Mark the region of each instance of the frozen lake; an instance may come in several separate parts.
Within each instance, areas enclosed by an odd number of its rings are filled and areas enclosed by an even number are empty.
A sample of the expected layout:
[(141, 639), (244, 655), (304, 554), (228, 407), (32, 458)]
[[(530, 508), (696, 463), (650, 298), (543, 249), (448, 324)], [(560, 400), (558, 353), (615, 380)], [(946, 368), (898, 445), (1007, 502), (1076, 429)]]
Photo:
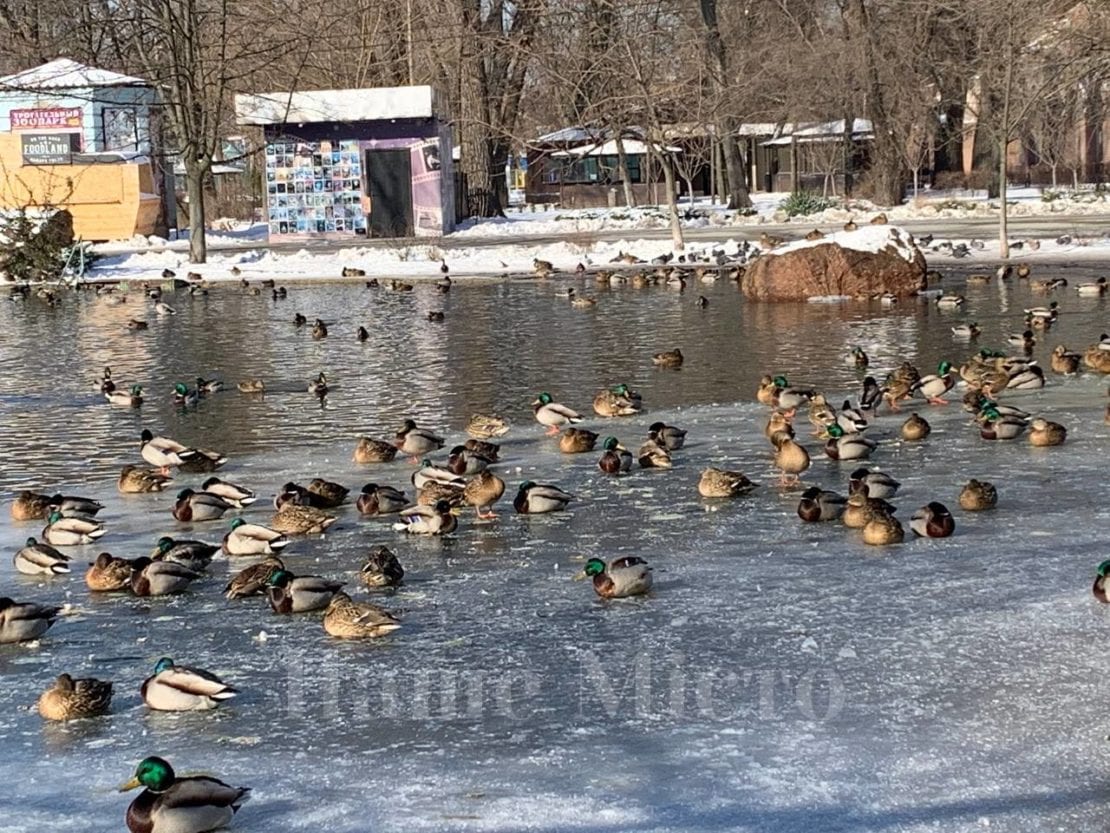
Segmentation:
[[(839, 524), (802, 524), (796, 516), (797, 491), (780, 491), (763, 428), (769, 411), (753, 397), (765, 371), (823, 387), (833, 405), (858, 394), (862, 373), (844, 362), (851, 345), (865, 348), (877, 378), (906, 358), (926, 373), (1023, 329), (1022, 308), (1047, 302), (1024, 283), (967, 287), (956, 273), (947, 283), (969, 298), (954, 314), (914, 300), (885, 311), (877, 303), (747, 305), (728, 281), (675, 291), (574, 283), (600, 300), (593, 310), (576, 310), (555, 293), (568, 282), (458, 282), (447, 297), (425, 283), (409, 294), (367, 290), (360, 284), (291, 284), (284, 302), (217, 285), (206, 299), (166, 295), (179, 315), (159, 320), (140, 291), (119, 307), (84, 292), (50, 308), (37, 300), (0, 304), (0, 495), (24, 488), (99, 496), (109, 531), (97, 546), (73, 548), (74, 574), (47, 580), (16, 574), (10, 556), (42, 523), (0, 522), (0, 595), (73, 607), (38, 644), (0, 647), (0, 814), (3, 831), (121, 831), (129, 798), (113, 792), (150, 753), (255, 789), (234, 825), (243, 830), (382, 831), (868, 831), (1093, 830), (1103, 827), (1110, 767), (1104, 647), (1110, 613), (1091, 598), (1090, 583), (1108, 545), (1106, 377), (1052, 375), (1046, 389), (1003, 398), (1070, 428), (1063, 448), (983, 442), (959, 404), (917, 407), (934, 426), (928, 441), (906, 445), (897, 438), (903, 416), (882, 415), (869, 432), (882, 443), (871, 460), (905, 484), (894, 501), (903, 520), (931, 499), (946, 503), (957, 517), (955, 537), (874, 549)], [(161, 534), (220, 541), (226, 523), (180, 525), (169, 515), (174, 495), (119, 495), (114, 482), (123, 463), (138, 463), (142, 428), (229, 455), (223, 475), (263, 495), (245, 517), (265, 523), (279, 485), (323, 476), (356, 490), (369, 480), (412, 490), (407, 462), (358, 467), (350, 460), (357, 436), (391, 437), (407, 416), (461, 443), (467, 417), (476, 410), (500, 412), (513, 422), (497, 470), (509, 484), (496, 521), (476, 523), (471, 511), (451, 538), (411, 540), (345, 506), (329, 535), (297, 539), (287, 552), (291, 570), (345, 579), (356, 598), (368, 597), (355, 578), (369, 548), (386, 543), (406, 567), (406, 585), (381, 603), (404, 614), (404, 627), (383, 640), (350, 644), (327, 638), (316, 615), (275, 617), (261, 598), (227, 602), (221, 588), (246, 561), (219, 559), (187, 594), (160, 600), (88, 593), (83, 568), (100, 551), (131, 557), (147, 553)], [(657, 418), (690, 430), (672, 470), (603, 477), (593, 454), (563, 455), (532, 419), (529, 403), (541, 390), (590, 416), (583, 425), (635, 448)], [(159, 715), (144, 708), (138, 689), (161, 655), (215, 672), (243, 693), (213, 713)], [(110, 717), (48, 726), (32, 708), (40, 692), (62, 671), (116, 682)], [(586, 556), (643, 555), (656, 570), (650, 597), (605, 603), (571, 577)], [(1062, 314), (1033, 352), (1043, 365), (1057, 342), (1079, 351), (1110, 327), (1106, 299), (1080, 299), (1070, 287), (1056, 295)], [(558, 484), (580, 498), (561, 516), (515, 516), (510, 497), (525, 479)], [(700, 471), (709, 464), (743, 470), (763, 488), (734, 502), (702, 501), (695, 488)], [(597, 390), (623, 381), (642, 392), (647, 412), (630, 420), (595, 419), (589, 405)], [(825, 460), (803, 414), (796, 425), (814, 460), (805, 482), (843, 491), (854, 464)], [(119, 383), (142, 382), (147, 400), (139, 411), (110, 407), (93, 389), (105, 364)], [(972, 476), (997, 484), (998, 510), (970, 515), (957, 509), (958, 487)], [(230, 389), (184, 411), (170, 400), (173, 382), (222, 377)], [(295, 312), (327, 320), (332, 334), (319, 342), (291, 324)], [(687, 358), (680, 371), (653, 369), (650, 354), (679, 346)], [(949, 327), (975, 320), (985, 331), (977, 343), (956, 342)], [(323, 370), (334, 388), (323, 405), (303, 390)], [(265, 378), (265, 398), (236, 393), (236, 380)], [(1037, 266), (1037, 277), (1059, 273), (1074, 283), (1078, 270)], [(130, 317), (149, 319), (148, 332), (125, 330)], [(198, 487), (206, 476), (181, 474), (176, 485)]]

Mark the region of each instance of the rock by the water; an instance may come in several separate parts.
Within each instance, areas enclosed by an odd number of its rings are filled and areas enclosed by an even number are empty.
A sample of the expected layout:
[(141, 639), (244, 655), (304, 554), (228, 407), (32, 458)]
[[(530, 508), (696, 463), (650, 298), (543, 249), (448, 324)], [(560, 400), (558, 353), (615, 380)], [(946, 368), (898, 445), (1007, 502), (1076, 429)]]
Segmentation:
[(834, 296), (867, 297), (889, 292), (898, 297), (912, 295), (925, 285), (926, 263), (911, 234), (896, 226), (876, 225), (831, 234), (814, 241), (802, 240), (779, 247), (758, 257), (747, 269), (741, 286), (748, 299), (768, 301), (803, 301), (813, 298)]

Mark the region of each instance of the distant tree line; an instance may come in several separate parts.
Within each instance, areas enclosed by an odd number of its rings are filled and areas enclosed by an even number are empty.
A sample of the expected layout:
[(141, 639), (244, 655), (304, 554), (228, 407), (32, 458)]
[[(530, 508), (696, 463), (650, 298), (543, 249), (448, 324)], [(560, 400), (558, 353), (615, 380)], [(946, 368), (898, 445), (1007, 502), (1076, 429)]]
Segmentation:
[[(568, 125), (590, 125), (616, 132), (635, 127), (662, 141), (675, 123), (711, 125), (723, 156), (727, 197), (734, 208), (750, 204), (742, 144), (734, 140), (739, 124), (845, 120), (847, 147), (854, 118), (870, 119), (875, 134), (859, 186), (880, 204), (896, 204), (932, 149), (947, 148), (951, 154), (972, 140), (975, 165), (993, 195), (1005, 185), (1007, 148), (1019, 140), (1049, 169), (1078, 176), (1078, 157), (1102, 159), (1102, 133), (1110, 55), (1110, 9), (1100, 0), (696, 0), (20, 0), (0, 3), (1, 69), (12, 72), (61, 56), (148, 78), (163, 90), (165, 129), (185, 168), (195, 260), (204, 260), (204, 184), (223, 136), (237, 132), (231, 98), (236, 92), (432, 84), (445, 96), (469, 189), (486, 197), (475, 204), (486, 214), (499, 213), (506, 199), (505, 164), (511, 152), (544, 132)], [(659, 153), (675, 224), (676, 177), (686, 175)]]

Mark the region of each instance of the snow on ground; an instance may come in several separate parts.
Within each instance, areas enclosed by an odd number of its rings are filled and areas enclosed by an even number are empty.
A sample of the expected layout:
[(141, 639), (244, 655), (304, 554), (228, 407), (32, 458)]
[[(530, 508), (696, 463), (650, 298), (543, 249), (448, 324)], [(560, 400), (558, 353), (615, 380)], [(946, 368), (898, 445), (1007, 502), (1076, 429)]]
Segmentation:
[(773, 249), (773, 254), (777, 255), (825, 244), (834, 244), (857, 251), (876, 253), (890, 250), (908, 261), (913, 262), (918, 250), (913, 243), (913, 236), (897, 226), (883, 225), (869, 225), (850, 231), (839, 231), (813, 240), (805, 239), (794, 241)]

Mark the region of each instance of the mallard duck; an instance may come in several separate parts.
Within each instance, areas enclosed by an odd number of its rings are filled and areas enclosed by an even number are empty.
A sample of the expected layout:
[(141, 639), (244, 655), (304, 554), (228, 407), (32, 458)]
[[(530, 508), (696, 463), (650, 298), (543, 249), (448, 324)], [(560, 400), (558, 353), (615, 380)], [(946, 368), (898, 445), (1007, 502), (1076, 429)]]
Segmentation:
[(508, 432), (510, 428), (509, 422), (497, 414), (475, 413), (469, 418), (465, 430), (470, 436), (479, 439), (487, 439), (502, 436)]
[[(1044, 319), (1055, 320), (1059, 314), (1059, 302), (1053, 300), (1049, 305), (1023, 309), (1026, 320), (1031, 319)], [(1033, 333), (1026, 333), (1025, 337), (1031, 337)]]
[(337, 483), (314, 477), (307, 486), (307, 491), (319, 497), (322, 502), (317, 508), (335, 508), (341, 505), (346, 499), (349, 493), (349, 489)]
[(936, 298), (936, 304), (939, 309), (956, 309), (962, 306), (966, 303), (966, 298), (958, 294), (942, 294)]
[(883, 499), (869, 498), (861, 491), (848, 497), (841, 519), (845, 526), (851, 528), (863, 528), (875, 517), (885, 514), (892, 515), (897, 509)]
[(202, 573), (210, 564), (215, 555), (220, 551), (219, 545), (209, 544), (201, 541), (175, 539), (169, 536), (161, 536), (149, 556), (156, 561), (169, 561), (182, 565), (195, 572)]
[(989, 284), (991, 279), (991, 275), (983, 273), (973, 273), (968, 276), (966, 280), (968, 285), (982, 285)]
[(370, 588), (395, 587), (402, 583), (404, 575), (404, 570), (395, 554), (385, 546), (380, 545), (373, 548), (368, 555), (366, 561), (360, 570), (359, 576), (364, 585)]
[(971, 479), (962, 489), (959, 495), (959, 506), (966, 511), (982, 511), (996, 508), (998, 497), (996, 488), (992, 483), (975, 479)]
[(194, 455), (180, 463), (178, 467), (180, 471), (188, 473), (210, 473), (219, 469), (227, 462), (228, 458), (219, 452), (196, 447)]
[(178, 382), (174, 384), (173, 393), (173, 398), (175, 403), (188, 407), (198, 404), (200, 396), (199, 392), (194, 389), (190, 389), (183, 383)]
[(1106, 349), (1102, 347), (1102, 342), (1086, 349), (1083, 355), (1083, 362), (1087, 367), (1096, 372), (1103, 374), (1110, 374), (1110, 349)]
[(587, 560), (582, 571), (573, 577), (577, 580), (590, 578), (595, 591), (601, 598), (622, 598), (646, 594), (651, 588), (653, 583), (652, 570), (645, 560), (636, 556), (626, 556), (612, 560), (607, 565), (602, 559), (592, 558)]
[(822, 490), (819, 486), (810, 486), (802, 494), (797, 509), (797, 514), (805, 522), (822, 522), (836, 520), (840, 518), (844, 512), (847, 499), (833, 491)]
[(650, 439), (668, 451), (676, 451), (683, 448), (688, 431), (656, 421), (649, 426), (648, 435)]
[(356, 501), (356, 506), (361, 515), (375, 515), (394, 514), (409, 505), (404, 492), (388, 486), (380, 486), (375, 483), (369, 483), (363, 486)]
[(603, 473), (615, 475), (630, 472), (634, 456), (614, 437), (606, 437), (603, 442), (604, 452), (598, 462), (598, 467)]
[(109, 710), (113, 687), (113, 683), (92, 678), (81, 678), (75, 679), (68, 674), (64, 673), (57, 677), (52, 686), (42, 693), (36, 704), (38, 713), (46, 720), (63, 721), (92, 718), (106, 714)]
[(395, 457), (398, 450), (397, 446), (384, 441), (361, 437), (356, 445), (353, 457), (354, 462), (361, 464), (366, 464), (392, 461)]
[(228, 826), (235, 814), (250, 797), (250, 788), (231, 786), (215, 778), (205, 776), (177, 777), (169, 763), (160, 757), (148, 757), (139, 764), (132, 779), (120, 787), (120, 791), (127, 791), (141, 786), (147, 788), (127, 807), (126, 822), (131, 833), (202, 833)]
[(241, 517), (231, 520), (229, 532), (223, 538), (222, 549), (225, 554), (232, 556), (270, 555), (280, 551), (289, 545), (290, 541), (282, 532), (257, 524), (248, 524)]
[(133, 562), (127, 559), (116, 557), (106, 552), (102, 552), (97, 557), (95, 561), (90, 564), (85, 574), (85, 582), (90, 591), (97, 592), (112, 592), (129, 589), (133, 568)]
[(447, 499), (439, 499), (433, 506), (417, 504), (402, 510), (400, 514), (401, 520), (393, 525), (393, 529), (411, 534), (434, 536), (447, 535), (453, 533), (457, 528), (458, 523), (451, 505)]
[(198, 376), (195, 381), (195, 388), (201, 396), (207, 396), (222, 391), (224, 386), (222, 380), (212, 379), (207, 380)]
[(25, 490), (18, 494), (11, 507), (11, 516), (15, 521), (38, 520), (44, 520), (49, 517), (53, 510), (51, 506), (51, 496), (35, 493), (31, 491)]
[(951, 328), (951, 332), (956, 338), (964, 340), (973, 340), (977, 338), (981, 335), (981, 329), (976, 322), (955, 325)]
[(884, 513), (878, 513), (868, 521), (863, 528), (862, 537), (866, 544), (879, 546), (903, 543), (904, 537), (904, 531), (900, 522), (892, 515)]
[[(791, 420), (784, 414), (778, 411), (773, 411), (764, 428), (764, 433), (774, 448), (777, 442), (777, 437), (784, 436), (794, 439), (796, 435)], [(828, 424), (822, 425), (822, 435)]]
[(498, 462), (500, 451), (500, 445), (493, 443), (471, 438), (464, 442), (463, 447), (470, 452), (481, 456), (490, 463)]
[(566, 454), (585, 453), (594, 450), (599, 434), (588, 430), (571, 427), (567, 427), (561, 433), (559, 439), (559, 448), (562, 453)]
[(206, 522), (220, 519), (227, 511), (234, 508), (233, 504), (218, 495), (205, 492), (197, 492), (187, 488), (179, 492), (171, 513), (175, 519), (183, 523), (198, 522)]
[(609, 418), (636, 415), (642, 408), (642, 399), (630, 389), (627, 384), (621, 384), (598, 392), (593, 401), (593, 410), (600, 416)]
[(772, 376), (768, 375), (763, 375), (760, 380), (756, 395), (757, 401), (765, 405), (770, 406), (774, 406), (774, 398), (778, 388)]
[(325, 373), (320, 372), (317, 377), (309, 382), (307, 386), (307, 392), (316, 396), (321, 399), (325, 397), (329, 391), (329, 385)]
[(33, 640), (41, 636), (54, 624), (60, 611), (58, 608), (27, 602), (16, 602), (7, 597), (0, 597), (0, 643), (14, 643)]
[(558, 433), (561, 427), (570, 424), (574, 424), (582, 421), (581, 415), (568, 407), (554, 401), (549, 393), (542, 391), (532, 403), (535, 420), (548, 428), (547, 434), (552, 435)]
[(434, 481), (429, 481), (417, 489), (416, 498), (416, 505), (433, 507), (441, 500), (445, 500), (452, 507), (459, 507), (462, 503), (462, 493), (466, 482), (442, 483)]
[(888, 474), (879, 470), (873, 470), (861, 467), (851, 473), (849, 481), (849, 495), (862, 492), (871, 498), (889, 499), (895, 496), (901, 484)]
[(756, 484), (741, 472), (731, 471), (710, 467), (702, 472), (698, 485), (698, 491), (701, 496), (707, 498), (727, 498), (747, 494), (756, 488)]
[(1032, 351), (1036, 344), (1036, 340), (1033, 331), (1028, 329), (1020, 333), (1012, 333), (1006, 337), (1006, 343), (1014, 347), (1018, 347), (1027, 352)]
[(406, 418), (402, 427), (397, 433), (394, 443), (401, 452), (409, 456), (416, 463), (420, 457), (442, 448), (445, 444), (445, 440), (427, 429), (418, 429), (414, 420)]
[(77, 496), (67, 496), (55, 493), (50, 499), (51, 510), (59, 513), (65, 518), (74, 517), (90, 521), (104, 507), (101, 502), (90, 498)]
[(1029, 439), (1032, 446), (1045, 447), (1061, 445), (1065, 442), (1067, 432), (1065, 427), (1061, 424), (1036, 417), (1029, 425)]
[(828, 439), (824, 448), (826, 455), (831, 459), (841, 461), (861, 460), (869, 458), (871, 454), (877, 446), (877, 442), (868, 438), (861, 433), (845, 433), (839, 425), (834, 424), (827, 428)]
[(237, 690), (206, 670), (176, 665), (170, 657), (163, 657), (156, 662), (153, 675), (142, 682), (140, 693), (148, 708), (159, 711), (191, 711), (210, 710), (237, 695)]
[(271, 575), (267, 584), (266, 591), (271, 606), (275, 613), (284, 614), (293, 614), (321, 610), (327, 607), (332, 598), (344, 586), (343, 582), (334, 581), (318, 576), (294, 576), (289, 570), (278, 570)]
[(865, 351), (860, 346), (853, 346), (847, 357), (847, 363), (859, 369), (863, 369), (869, 367), (869, 358)]
[(463, 445), (457, 445), (450, 450), (445, 468), (457, 476), (470, 476), (485, 470), (493, 461), (480, 453), (472, 450)]
[(258, 393), (260, 394), (265, 392), (265, 382), (261, 379), (249, 379), (238, 382), (237, 389), (241, 392), (251, 394)]
[(137, 408), (141, 406), (143, 402), (142, 391), (142, 385), (135, 384), (130, 387), (129, 391), (114, 390), (104, 394), (108, 402), (113, 405), (124, 407)]
[(434, 466), (430, 460), (425, 459), (417, 470), (412, 473), (411, 480), (414, 486), (419, 489), (431, 482), (461, 487), (465, 485), (466, 480), (448, 469)]
[(56, 546), (75, 546), (83, 544), (92, 543), (105, 534), (106, 530), (102, 523), (78, 517), (63, 517), (60, 511), (53, 511), (48, 518), (48, 523), (42, 532), (42, 538), (46, 543)]
[(1080, 297), (1099, 297), (1103, 295), (1107, 292), (1107, 277), (1099, 277), (1096, 281), (1080, 283), (1076, 287), (1076, 291)]
[(670, 453), (661, 445), (654, 440), (649, 439), (639, 447), (636, 457), (642, 468), (672, 468), (672, 459)]
[(358, 326), (356, 333), (356, 340), (360, 342), (364, 342), (369, 340), (370, 336), (368, 331), (365, 326)]
[(217, 478), (210, 478), (201, 484), (201, 488), (205, 493), (218, 495), (237, 509), (244, 509), (259, 499), (257, 494), (241, 485)]
[(810, 457), (806, 449), (785, 432), (777, 432), (772, 437), (772, 443), (775, 449), (774, 460), (774, 466), (780, 470), (781, 474), (780, 485), (787, 485), (789, 478), (793, 478), (793, 483), (799, 483), (801, 474), (810, 467)]
[[(866, 418), (860, 410), (852, 407), (849, 400), (845, 400), (840, 411), (836, 413), (834, 421), (842, 430), (846, 434), (852, 434), (861, 432), (867, 429), (869, 424)], [(827, 432), (827, 422), (825, 428)]]
[(531, 481), (527, 481), (521, 484), (515, 497), (513, 503), (516, 512), (522, 514), (538, 514), (561, 511), (576, 497), (553, 485), (537, 484)]
[(313, 507), (287, 503), (275, 512), (271, 521), (271, 527), (278, 532), (297, 535), (320, 534), (325, 531), (337, 521), (337, 517)]
[(13, 558), (13, 564), (18, 572), (27, 575), (55, 575), (70, 572), (69, 557), (63, 554), (56, 549), (46, 544), (38, 542), (33, 536), (25, 541), (25, 546), (16, 552)]
[(131, 465), (125, 465), (121, 470), (117, 483), (118, 491), (125, 494), (134, 494), (160, 492), (173, 482), (173, 478), (157, 470), (150, 470)]
[(298, 312), (294, 316), (293, 321), (294, 327), (299, 329), (307, 324), (307, 318), (302, 313)]
[(166, 473), (171, 466), (179, 466), (186, 461), (198, 455), (198, 451), (189, 448), (174, 440), (164, 437), (155, 437), (149, 429), (143, 429), (141, 436), (141, 454), (144, 460)]
[[(831, 407), (823, 394), (818, 393), (810, 400), (808, 408), (808, 419), (815, 429), (816, 435), (820, 435), (829, 424), (837, 421), (837, 411)], [(769, 425), (764, 431), (769, 435), (778, 429)]]
[(201, 578), (201, 574), (175, 562), (162, 560), (157, 561), (145, 556), (133, 560), (130, 586), (134, 595), (142, 597), (172, 595), (185, 591), (192, 582)]
[(375, 638), (384, 636), (401, 627), (400, 623), (394, 614), (376, 605), (365, 602), (354, 602), (347, 593), (339, 592), (332, 597), (326, 609), (323, 619), (324, 630), (331, 636), (346, 639)]
[(1078, 372), (1082, 358), (1080, 354), (1068, 351), (1064, 345), (1060, 344), (1055, 347), (1051, 355), (1050, 364), (1052, 371), (1064, 375), (1072, 375)]
[(653, 364), (659, 367), (674, 368), (681, 367), (684, 362), (684, 358), (680, 349), (676, 348), (674, 349), (653, 354), (652, 360)]
[(319, 340), (327, 337), (328, 333), (328, 329), (324, 321), (318, 318), (314, 321), (311, 332), (312, 339)]
[(806, 404), (816, 395), (816, 391), (810, 388), (802, 388), (790, 386), (786, 377), (778, 374), (773, 380), (775, 388), (772, 401), (774, 407), (784, 410), (788, 416), (792, 416), (796, 409)]
[(1096, 571), (1096, 576), (1093, 587), (1093, 595), (1101, 602), (1106, 603), (1110, 602), (1110, 595), (1108, 595), (1108, 583), (1107, 576), (1110, 571), (1110, 560), (1106, 560), (1099, 564)]
[(1011, 440), (1017, 438), (1026, 430), (1027, 424), (1026, 420), (1016, 417), (1003, 415), (995, 408), (991, 406), (986, 406), (977, 418), (980, 426), (980, 436), (987, 440)]
[(927, 420), (913, 412), (904, 422), (901, 427), (900, 432), (902, 439), (908, 441), (919, 441), (928, 437), (931, 432), (931, 427)]
[(929, 403), (944, 405), (949, 404), (941, 397), (954, 387), (956, 379), (956, 374), (952, 372), (952, 364), (947, 361), (943, 361), (938, 364), (937, 373), (920, 377), (911, 389), (911, 393), (920, 393)]
[(491, 519), (497, 517), (490, 507), (504, 496), (505, 482), (500, 478), (487, 470), (483, 470), (468, 481), (463, 489), (462, 498), (468, 504), (475, 507), (478, 519)]
[(286, 569), (283, 562), (278, 556), (269, 556), (262, 561), (244, 568), (234, 575), (224, 589), (224, 594), (227, 599), (231, 600), (263, 594), (271, 576), (278, 571)]
[(942, 504), (938, 502), (931, 502), (925, 506), (915, 511), (910, 520), (910, 528), (917, 537), (944, 538), (952, 535), (955, 527), (954, 520), (949, 510)]
[(127, 321), (126, 328), (133, 331), (144, 331), (149, 329), (149, 324), (146, 320), (132, 318)]
[(94, 389), (101, 393), (107, 394), (112, 392), (117, 388), (112, 378), (112, 369), (107, 365), (103, 370), (101, 378), (94, 382)]
[(882, 401), (883, 391), (875, 378), (871, 376), (868, 376), (863, 380), (861, 394), (859, 400), (859, 408), (863, 411), (871, 411)]

